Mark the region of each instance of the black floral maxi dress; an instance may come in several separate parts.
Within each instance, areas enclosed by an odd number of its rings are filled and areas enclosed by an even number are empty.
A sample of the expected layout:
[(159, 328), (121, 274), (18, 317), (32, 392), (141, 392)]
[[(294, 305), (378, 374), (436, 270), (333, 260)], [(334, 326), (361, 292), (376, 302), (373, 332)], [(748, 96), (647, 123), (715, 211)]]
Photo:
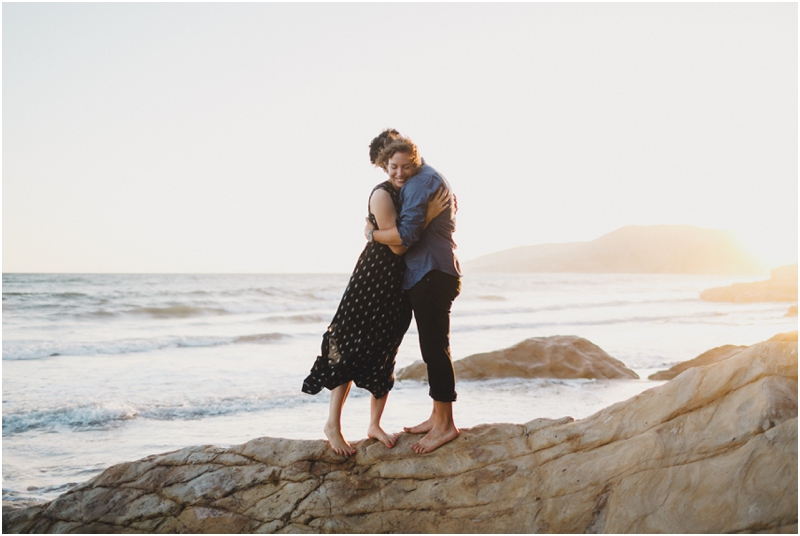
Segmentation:
[[(334, 317), (323, 337), (321, 351), (303, 384), (302, 391), (309, 394), (318, 394), (324, 386), (331, 390), (351, 380), (357, 386), (368, 390), (378, 399), (387, 394), (394, 384), (394, 370), (396, 354), (410, 323), (412, 312), (410, 302), (401, 286), (405, 265), (401, 256), (396, 255), (385, 245), (373, 242), (367, 244), (360, 256)], [(386, 190), (391, 196), (395, 209), (399, 215), (401, 207), (398, 194), (387, 180), (373, 189), (373, 193), (378, 189)], [(376, 219), (370, 210), (369, 217), (372, 224), (378, 228)]]

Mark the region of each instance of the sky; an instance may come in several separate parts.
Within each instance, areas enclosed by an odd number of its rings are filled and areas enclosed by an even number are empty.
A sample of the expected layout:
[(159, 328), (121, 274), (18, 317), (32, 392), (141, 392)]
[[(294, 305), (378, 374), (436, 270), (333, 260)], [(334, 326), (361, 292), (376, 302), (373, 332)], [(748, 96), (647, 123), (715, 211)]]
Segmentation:
[(2, 10), (2, 262), (3, 272), (209, 272), (213, 273), (350, 272), (365, 244), (363, 230), (369, 192), (387, 176), (368, 162), (368, 143), (384, 128), (393, 127), (416, 142), (424, 159), (449, 180), (460, 202), (455, 237), (461, 261), (521, 245), (592, 240), (626, 225), (687, 224), (730, 231), (771, 267), (798, 261), (798, 4), (788, 3), (416, 3), (412, 4), (372, 3), (3, 3)]

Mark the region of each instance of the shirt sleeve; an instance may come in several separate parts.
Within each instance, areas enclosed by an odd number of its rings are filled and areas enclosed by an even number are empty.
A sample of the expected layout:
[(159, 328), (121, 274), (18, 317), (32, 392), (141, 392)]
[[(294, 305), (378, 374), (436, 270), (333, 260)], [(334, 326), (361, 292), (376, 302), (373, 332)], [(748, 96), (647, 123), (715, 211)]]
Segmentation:
[(397, 221), (397, 228), (403, 247), (410, 248), (419, 240), (425, 227), (428, 200), (434, 191), (433, 187), (435, 183), (434, 177), (425, 177), (415, 183), (404, 185), (403, 206)]

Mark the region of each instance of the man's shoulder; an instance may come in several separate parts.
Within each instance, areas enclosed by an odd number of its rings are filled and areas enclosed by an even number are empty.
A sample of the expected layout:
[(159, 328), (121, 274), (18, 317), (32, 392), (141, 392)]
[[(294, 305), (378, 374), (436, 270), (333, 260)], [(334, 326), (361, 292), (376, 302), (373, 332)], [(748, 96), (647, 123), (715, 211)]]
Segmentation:
[(418, 174), (418, 176), (426, 177), (430, 177), (439, 176), (439, 172), (427, 163), (423, 163)]
[(408, 184), (403, 188), (413, 185), (413, 190), (420, 189), (429, 189), (434, 186), (438, 187), (438, 184), (442, 181), (442, 177), (434, 168), (427, 164), (423, 164), (418, 173), (408, 181)]

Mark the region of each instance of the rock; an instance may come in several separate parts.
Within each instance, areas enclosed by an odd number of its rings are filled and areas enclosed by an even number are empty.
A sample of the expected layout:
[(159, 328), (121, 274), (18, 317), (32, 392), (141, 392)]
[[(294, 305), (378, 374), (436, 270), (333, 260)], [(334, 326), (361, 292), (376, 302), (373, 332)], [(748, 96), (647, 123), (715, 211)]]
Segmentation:
[(768, 341), (748, 348), (716, 364), (691, 368), (673, 380), (583, 419), (537, 419), (524, 424), (494, 424), (465, 429), (458, 438), (427, 455), (416, 455), (409, 446), (420, 436), (405, 434), (391, 451), (373, 439), (355, 443), (357, 454), (348, 459), (334, 455), (325, 442), (261, 438), (231, 448), (194, 447), (115, 466), (48, 504), (6, 512), (3, 516), (3, 532), (62, 532), (375, 533), (583, 533), (680, 533), (797, 532), (797, 458), (797, 342)]
[(34, 506), (42, 505), (42, 501), (38, 500), (4, 500), (2, 503), (2, 512), (4, 513), (20, 509), (28, 508)]
[[(704, 366), (719, 362), (732, 356), (747, 348), (747, 346), (725, 345), (710, 350), (693, 359), (680, 363), (665, 371), (660, 371), (649, 376), (648, 379), (653, 380), (671, 380), (684, 371), (697, 366)], [(768, 341), (791, 342), (797, 342), (797, 331), (792, 331), (774, 336)]]
[[(576, 336), (552, 336), (531, 338), (507, 349), (473, 355), (453, 362), (457, 379), (462, 380), (475, 380), (516, 377), (524, 378), (595, 379), (638, 379), (638, 375), (623, 364), (589, 341)], [(427, 368), (423, 361), (419, 361), (396, 372), (397, 380), (412, 379), (422, 381), (427, 381)]]
[(589, 242), (581, 242), (525, 246), (490, 254), (461, 263), (466, 272), (565, 272), (588, 273), (668, 273), (691, 274), (732, 274), (753, 275), (763, 273), (763, 267), (753, 254), (744, 250), (729, 232), (686, 225), (668, 225), (638, 226), (632, 225), (621, 228)]
[(690, 368), (712, 364), (728, 358), (747, 348), (747, 346), (727, 345), (714, 348), (705, 352), (694, 359), (682, 362), (674, 366), (667, 370), (660, 371), (649, 376), (648, 379), (653, 380), (671, 380), (682, 372)]
[(798, 300), (798, 264), (773, 269), (769, 280), (746, 283), (735, 283), (729, 286), (712, 288), (701, 292), (701, 299), (718, 302), (789, 302)]
[(794, 331), (782, 333), (774, 336), (767, 341), (769, 342), (798, 342), (798, 331), (794, 329)]
[(790, 317), (793, 316), (798, 316), (798, 306), (796, 305), (794, 306), (790, 306), (789, 310), (787, 312), (784, 316)]

